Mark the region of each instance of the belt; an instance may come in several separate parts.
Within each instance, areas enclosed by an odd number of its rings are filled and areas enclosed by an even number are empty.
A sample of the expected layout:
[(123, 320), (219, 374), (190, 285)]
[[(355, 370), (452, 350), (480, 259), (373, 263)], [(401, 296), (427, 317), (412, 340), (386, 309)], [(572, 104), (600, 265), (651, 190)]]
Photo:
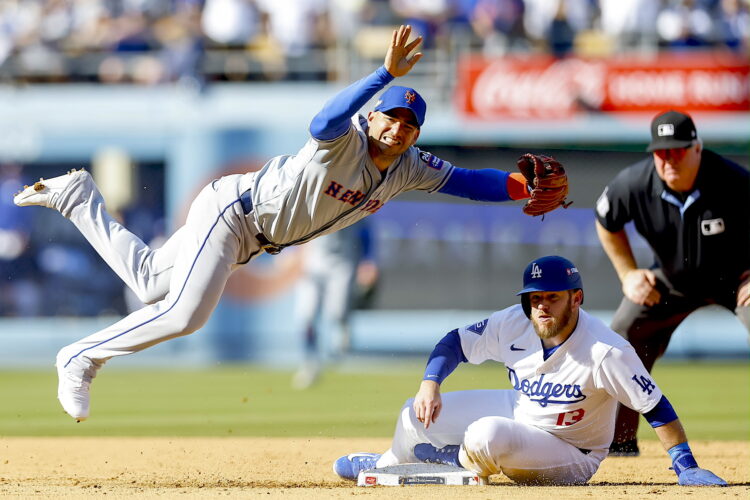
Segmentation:
[(580, 452), (586, 455), (590, 454), (592, 450), (580, 448), (578, 448)]
[(251, 194), (251, 190), (247, 190), (240, 195), (240, 201), (243, 211), (243, 212), (246, 215), (253, 211), (253, 206)]
[[(270, 242), (258, 228), (258, 232), (254, 235), (259, 244), (261, 249), (263, 249), (266, 253), (274, 255), (280, 253), (283, 248)], [(240, 195), (240, 203), (245, 215), (249, 214), (253, 209), (253, 205), (250, 188)]]

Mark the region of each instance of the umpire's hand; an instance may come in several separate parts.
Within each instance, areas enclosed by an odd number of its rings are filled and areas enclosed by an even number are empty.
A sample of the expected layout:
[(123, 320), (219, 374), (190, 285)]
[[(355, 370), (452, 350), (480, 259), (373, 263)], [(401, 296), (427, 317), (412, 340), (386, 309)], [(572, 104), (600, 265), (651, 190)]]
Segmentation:
[(436, 421), (442, 408), (442, 404), (440, 392), (440, 386), (437, 382), (429, 380), (422, 380), (419, 390), (414, 399), (413, 408), (415, 412), (417, 419), (424, 424), (425, 429), (429, 428), (430, 424)]
[(656, 277), (652, 271), (647, 269), (634, 269), (626, 273), (622, 280), (622, 290), (624, 295), (630, 300), (636, 304), (640, 305), (653, 306), (659, 303), (661, 296), (660, 292), (656, 288), (657, 281)]
[(743, 272), (741, 279), (741, 283), (738, 289), (737, 294), (737, 307), (746, 307), (750, 306), (750, 270)]

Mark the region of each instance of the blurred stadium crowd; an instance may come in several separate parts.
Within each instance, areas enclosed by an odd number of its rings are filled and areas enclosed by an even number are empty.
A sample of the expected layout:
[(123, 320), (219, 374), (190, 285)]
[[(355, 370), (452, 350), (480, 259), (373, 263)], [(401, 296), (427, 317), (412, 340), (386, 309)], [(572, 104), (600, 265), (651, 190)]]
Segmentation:
[(493, 55), (511, 52), (548, 52), (562, 58), (570, 53), (608, 55), (630, 51), (687, 50), (707, 48), (747, 52), (750, 35), (750, 0), (5, 0), (0, 3), (0, 82), (84, 82), (153, 84), (176, 81), (199, 86), (209, 81), (288, 80), (329, 80), (342, 77), (341, 50), (356, 58), (380, 50), (393, 25), (408, 23), (426, 38), (424, 48), (465, 53), (467, 49)]

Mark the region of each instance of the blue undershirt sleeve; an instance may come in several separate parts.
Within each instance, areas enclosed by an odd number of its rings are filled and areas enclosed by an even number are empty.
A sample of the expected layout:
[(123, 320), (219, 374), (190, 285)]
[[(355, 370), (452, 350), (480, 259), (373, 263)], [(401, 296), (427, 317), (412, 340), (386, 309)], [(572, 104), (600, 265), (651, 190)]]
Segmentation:
[(382, 66), (373, 73), (345, 88), (326, 103), (323, 108), (313, 119), (310, 125), (310, 132), (313, 138), (324, 141), (332, 140), (341, 136), (349, 129), (351, 117), (379, 91), (395, 78)]
[(662, 396), (662, 397), (654, 408), (650, 411), (644, 414), (645, 418), (653, 428), (659, 427), (667, 424), (677, 419), (678, 417), (672, 406), (666, 397), (667, 396)]
[(448, 333), (436, 346), (433, 350), (428, 360), (424, 375), (423, 380), (431, 380), (435, 381), (439, 384), (457, 367), (459, 363), (468, 361), (462, 350), (460, 338), (457, 329)]
[(496, 202), (508, 201), (511, 200), (507, 190), (507, 180), (510, 174), (504, 171), (492, 169), (488, 169), (474, 170), (455, 167), (450, 177), (446, 183), (438, 192), (470, 199), (477, 201)]

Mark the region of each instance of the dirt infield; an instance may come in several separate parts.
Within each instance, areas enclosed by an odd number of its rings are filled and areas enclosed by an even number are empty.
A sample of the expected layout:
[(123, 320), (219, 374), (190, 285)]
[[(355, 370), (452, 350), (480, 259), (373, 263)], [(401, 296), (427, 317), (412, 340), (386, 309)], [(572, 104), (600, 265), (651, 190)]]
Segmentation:
[(422, 499), (428, 497), (473, 499), (498, 498), (538, 499), (552, 497), (556, 499), (591, 498), (623, 499), (644, 498), (683, 498), (688, 494), (690, 499), (747, 498), (750, 494), (750, 442), (695, 442), (691, 444), (701, 465), (716, 472), (732, 485), (728, 488), (678, 488), (667, 457), (656, 442), (642, 442), (643, 454), (638, 458), (607, 458), (589, 486), (577, 487), (517, 487), (501, 476), (494, 476), (490, 486), (462, 487), (424, 486), (359, 488), (337, 478), (331, 471), (331, 463), (341, 454), (358, 451), (382, 451), (390, 445), (387, 439), (268, 438), (0, 438), (0, 496), (21, 498), (46, 497), (71, 498), (155, 498), (271, 497), (288, 498), (348, 498), (352, 497)]

